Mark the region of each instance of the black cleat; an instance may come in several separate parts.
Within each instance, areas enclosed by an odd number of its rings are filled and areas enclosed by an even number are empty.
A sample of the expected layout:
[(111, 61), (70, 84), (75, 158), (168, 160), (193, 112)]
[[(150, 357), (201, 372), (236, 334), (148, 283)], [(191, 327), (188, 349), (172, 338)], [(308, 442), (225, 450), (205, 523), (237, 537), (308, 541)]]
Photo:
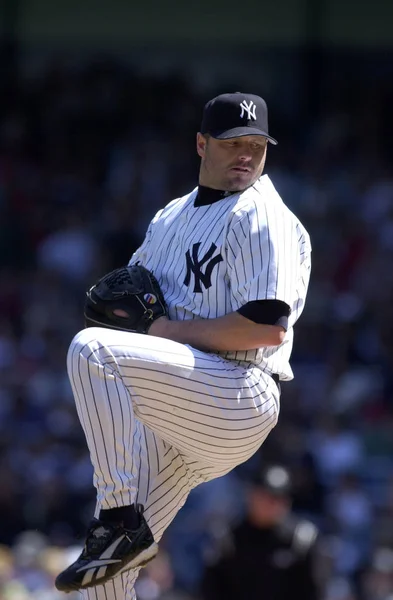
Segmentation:
[(143, 515), (143, 507), (139, 504), (137, 508), (140, 518), (139, 528), (133, 530), (125, 529), (121, 524), (103, 522), (98, 519), (93, 519), (89, 528), (84, 548), (78, 559), (65, 570), (58, 575), (55, 581), (55, 585), (58, 590), (64, 592), (71, 592), (97, 586), (102, 584), (116, 576), (119, 572), (146, 565), (157, 554), (158, 546), (155, 542), (150, 529)]

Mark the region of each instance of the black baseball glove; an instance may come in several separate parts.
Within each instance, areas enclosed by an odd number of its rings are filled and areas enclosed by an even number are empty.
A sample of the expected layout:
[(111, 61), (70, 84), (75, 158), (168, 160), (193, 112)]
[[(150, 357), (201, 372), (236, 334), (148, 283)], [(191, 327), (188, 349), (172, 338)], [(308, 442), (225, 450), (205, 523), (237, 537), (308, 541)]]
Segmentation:
[[(84, 314), (86, 327), (103, 327), (146, 334), (154, 320), (167, 314), (166, 304), (158, 282), (150, 271), (139, 264), (116, 269), (102, 277), (87, 291), (86, 296)], [(119, 311), (124, 317), (114, 313), (115, 309)]]

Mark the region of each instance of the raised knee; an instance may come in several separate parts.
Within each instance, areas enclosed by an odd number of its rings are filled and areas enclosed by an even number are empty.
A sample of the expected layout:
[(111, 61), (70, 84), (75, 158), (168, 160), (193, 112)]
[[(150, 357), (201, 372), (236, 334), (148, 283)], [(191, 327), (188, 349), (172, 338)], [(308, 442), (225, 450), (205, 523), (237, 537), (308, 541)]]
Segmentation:
[(100, 337), (100, 333), (102, 329), (97, 327), (92, 328), (88, 328), (80, 330), (74, 337), (70, 344), (70, 348), (74, 348), (83, 349), (83, 347), (88, 346)]
[(83, 355), (85, 358), (89, 358), (94, 352), (103, 347), (103, 342), (102, 338), (106, 331), (102, 328), (96, 327), (88, 328), (79, 331), (74, 337), (69, 346), (67, 358), (68, 365), (77, 356)]

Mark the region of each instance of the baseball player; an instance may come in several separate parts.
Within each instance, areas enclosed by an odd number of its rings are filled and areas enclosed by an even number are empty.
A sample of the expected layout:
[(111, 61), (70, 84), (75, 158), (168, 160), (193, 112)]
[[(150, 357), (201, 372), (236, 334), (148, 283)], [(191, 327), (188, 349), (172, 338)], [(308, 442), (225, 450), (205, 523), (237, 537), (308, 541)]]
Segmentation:
[[(233, 93), (218, 96), (206, 104), (196, 146), (201, 159), (199, 185), (192, 192), (174, 200), (156, 214), (148, 228), (144, 242), (125, 267), (88, 292), (88, 327), (77, 334), (69, 347), (67, 365), (78, 414), (87, 441), (94, 470), (94, 484), (97, 490), (97, 508), (80, 557), (56, 578), (56, 587), (62, 591), (81, 590), (88, 600), (129, 600), (134, 598), (134, 585), (139, 569), (155, 556), (160, 538), (196, 485), (227, 473), (255, 454), (279, 419), (280, 382), (294, 378), (289, 362), (293, 340), (293, 328), (304, 307), (310, 272), (310, 239), (304, 227), (283, 202), (267, 175), (263, 175), (268, 142), (277, 143), (268, 133), (267, 105), (263, 99), (253, 94)], [(136, 305), (144, 305), (144, 326), (127, 326), (127, 300), (137, 293)], [(145, 273), (155, 274), (156, 287), (149, 288)], [(148, 305), (167, 307), (157, 317)]]

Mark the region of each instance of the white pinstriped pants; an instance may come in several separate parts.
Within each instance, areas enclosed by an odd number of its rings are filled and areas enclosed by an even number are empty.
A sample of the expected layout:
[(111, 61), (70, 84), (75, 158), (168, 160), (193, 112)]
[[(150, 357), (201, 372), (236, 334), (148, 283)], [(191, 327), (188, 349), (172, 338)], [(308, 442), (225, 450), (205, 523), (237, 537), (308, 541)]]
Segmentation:
[[(87, 328), (77, 334), (70, 345), (67, 363), (78, 415), (85, 434), (94, 470), (94, 484), (97, 490), (97, 510), (132, 504), (135, 500), (145, 506), (145, 516), (157, 542), (184, 503), (191, 489), (204, 481), (223, 475), (253, 455), (277, 422), (279, 410), (279, 391), (273, 379), (256, 368), (246, 369), (224, 359), (166, 339), (101, 328)], [(134, 587), (137, 571), (128, 571), (108, 583), (83, 592), (84, 597), (90, 600), (131, 600), (134, 596)]]

